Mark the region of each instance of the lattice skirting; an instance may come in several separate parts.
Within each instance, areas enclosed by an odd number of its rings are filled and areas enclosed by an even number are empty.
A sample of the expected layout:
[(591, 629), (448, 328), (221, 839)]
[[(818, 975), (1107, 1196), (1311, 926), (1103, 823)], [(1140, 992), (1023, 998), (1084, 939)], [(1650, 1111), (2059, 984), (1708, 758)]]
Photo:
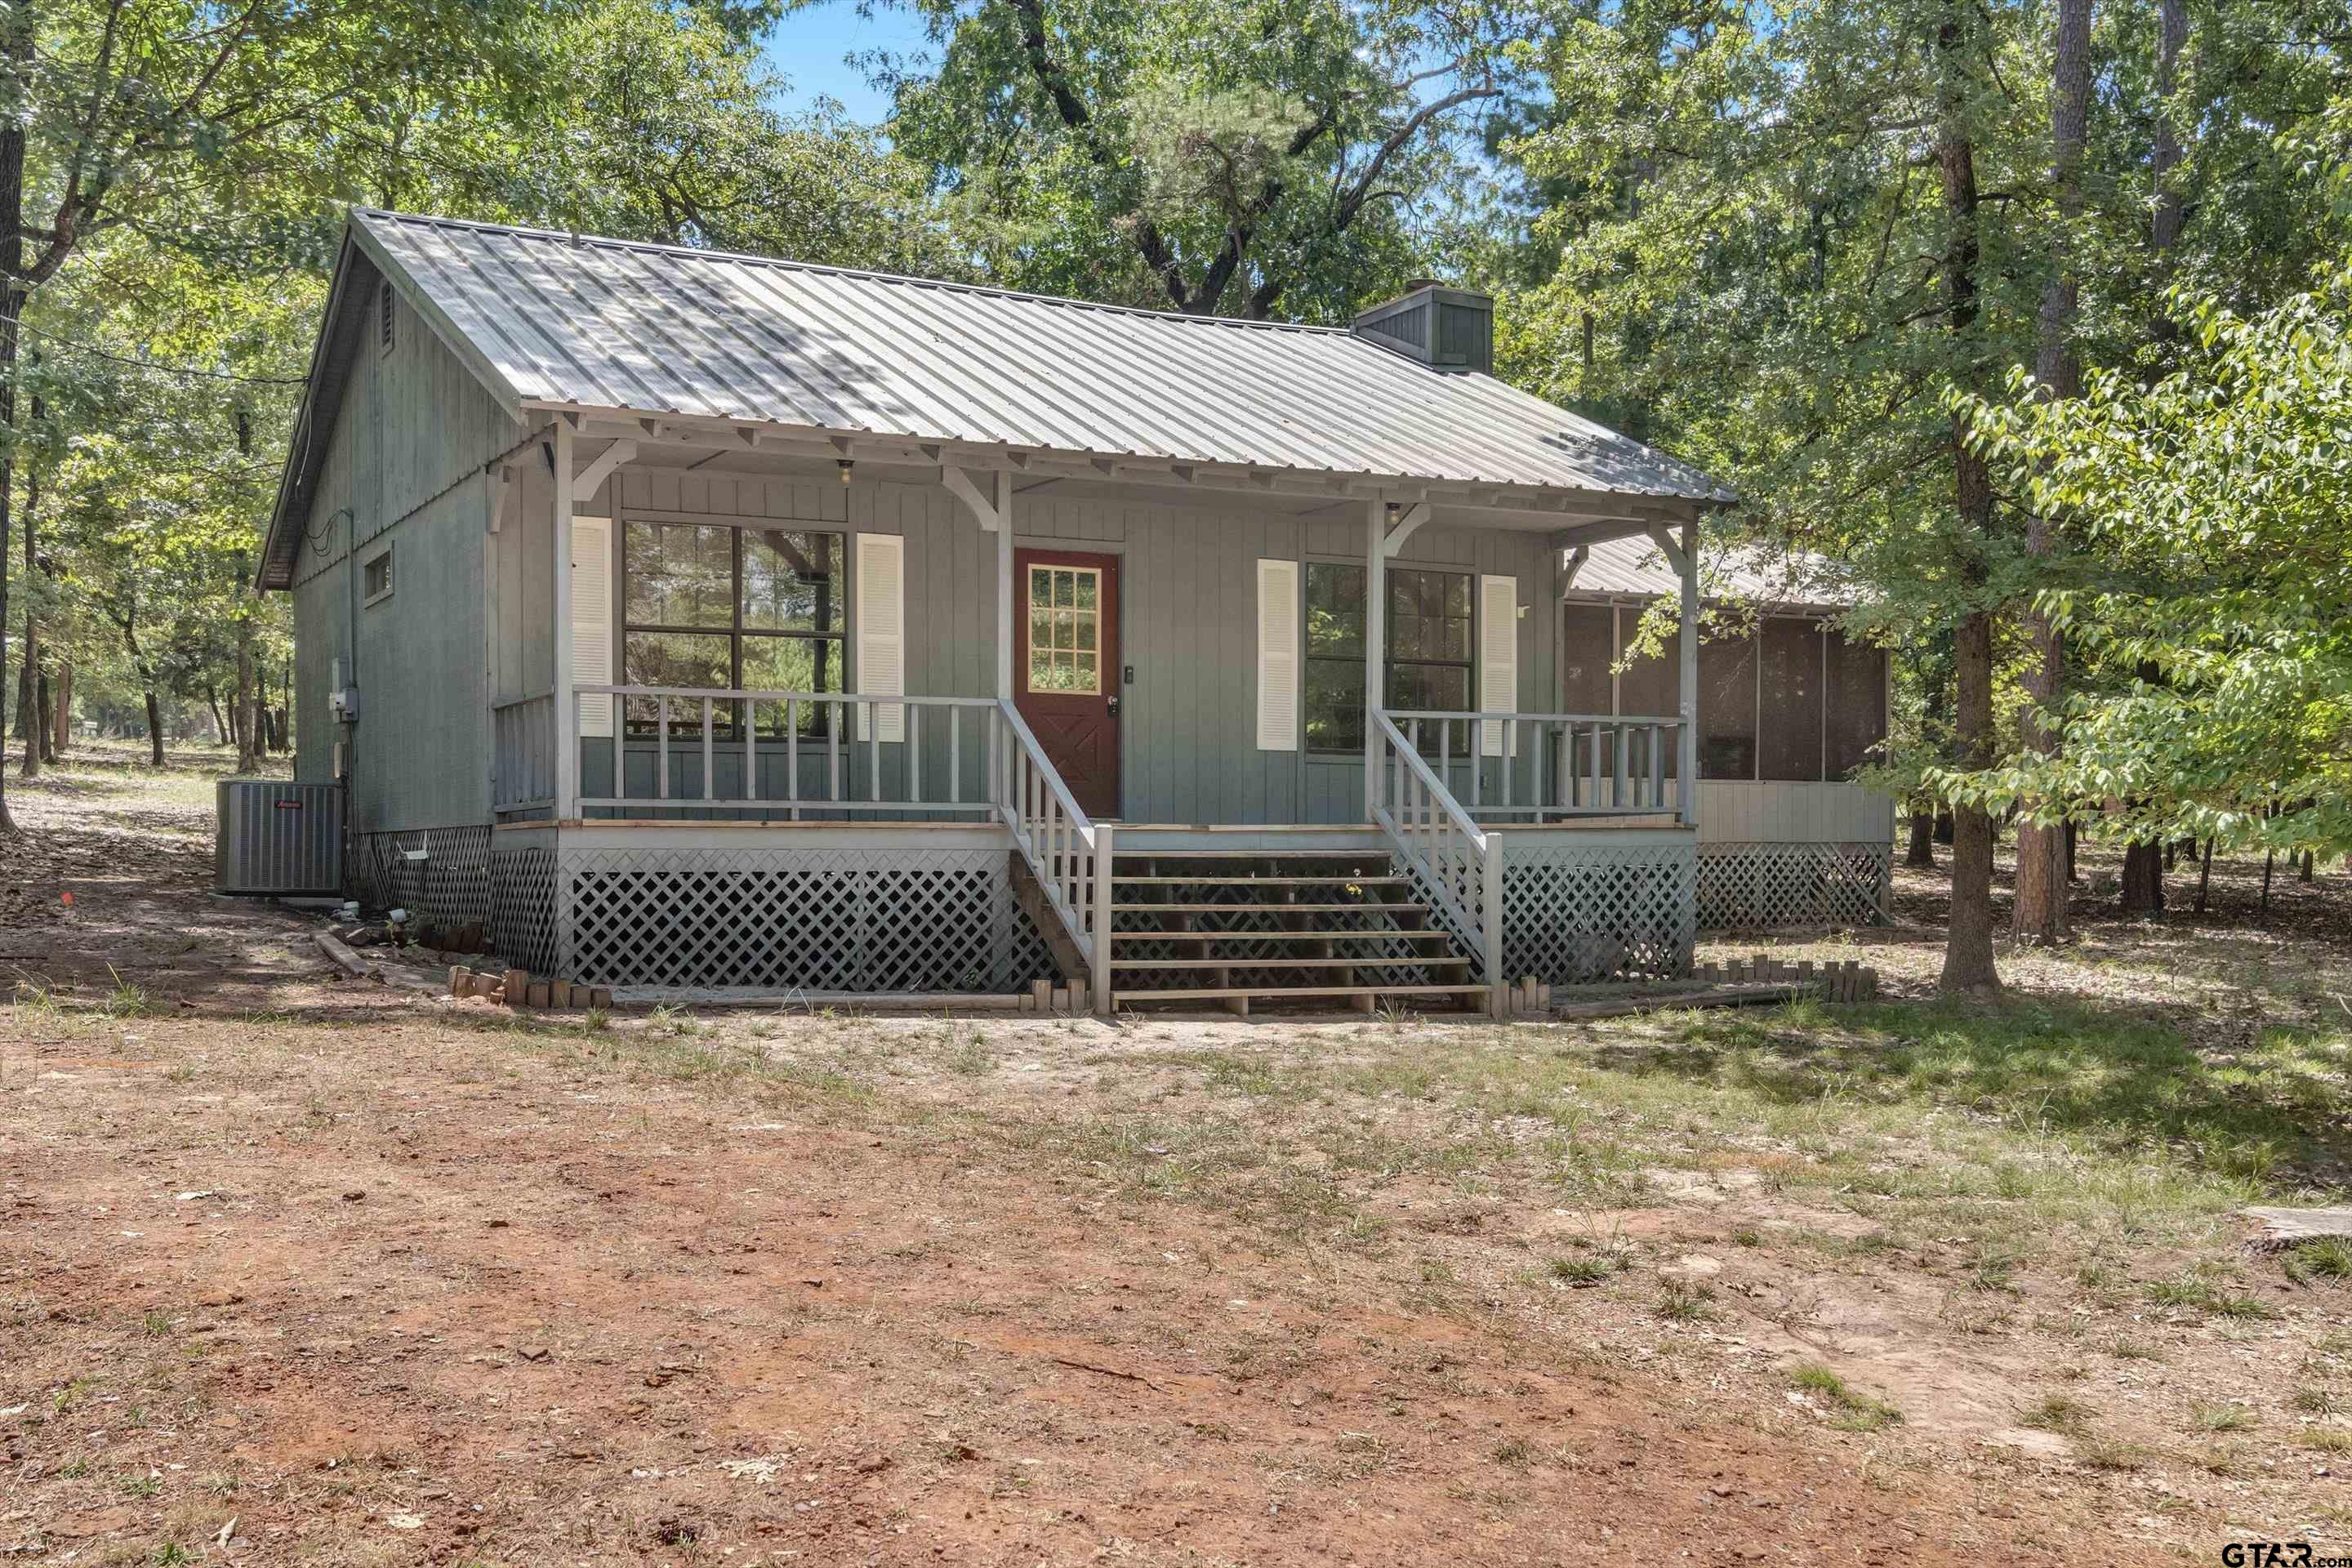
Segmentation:
[[(355, 892), (366, 903), (386, 909), (400, 908), (409, 910), (416, 923), (452, 931), (467, 925), (489, 926), (492, 902), (490, 868), (492, 829), (486, 825), (360, 835), (352, 878)], [(425, 850), (425, 859), (410, 859), (410, 851)]]
[(490, 861), (491, 933), (499, 955), (509, 963), (552, 977), (559, 973), (556, 910), (556, 853), (551, 847), (537, 847), (493, 851)]
[(1555, 986), (1682, 977), (1690, 973), (1695, 927), (1693, 847), (1685, 841), (1506, 848), (1503, 871), (1504, 955), (1507, 978), (1531, 975)]
[(1891, 843), (1748, 842), (1703, 844), (1697, 862), (1697, 917), (1700, 929), (1714, 931), (1766, 931), (1779, 929), (1882, 924), (1886, 921), (1885, 896), (1891, 870)]
[(554, 952), (546, 968), (574, 983), (695, 992), (1011, 993), (1055, 973), (1049, 954), (1012, 891), (1006, 852), (1001, 849), (561, 849), (553, 858)]

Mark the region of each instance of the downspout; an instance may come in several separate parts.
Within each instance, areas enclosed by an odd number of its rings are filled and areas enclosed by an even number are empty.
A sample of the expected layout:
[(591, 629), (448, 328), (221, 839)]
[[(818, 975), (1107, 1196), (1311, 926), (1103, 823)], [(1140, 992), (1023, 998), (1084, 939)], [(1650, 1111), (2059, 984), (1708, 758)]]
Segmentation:
[[(356, 769), (356, 725), (347, 709), (337, 713), (343, 765), (338, 782), (343, 799), (341, 854), (346, 891), (352, 888), (357, 864), (356, 795), (352, 784)], [(343, 689), (358, 689), (357, 635), (358, 585), (356, 563), (356, 510), (347, 507), (340, 510), (346, 531), (347, 635)]]

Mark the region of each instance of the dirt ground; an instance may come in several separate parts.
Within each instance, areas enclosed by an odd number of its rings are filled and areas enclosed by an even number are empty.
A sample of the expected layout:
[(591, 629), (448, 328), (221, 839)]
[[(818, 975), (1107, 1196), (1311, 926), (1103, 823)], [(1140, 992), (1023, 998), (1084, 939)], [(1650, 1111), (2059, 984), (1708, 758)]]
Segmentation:
[[(2209, 1142), (2172, 1169), (2159, 1142), (2075, 1138), (2059, 1071), (2024, 1102), (1939, 1047), (1950, 1022), (1908, 1005), (1612, 1026), (723, 1015), (534, 1018), (341, 979), (318, 957), (305, 916), (208, 896), (206, 757), (164, 784), (92, 767), (13, 797), (40, 855), (0, 840), (0, 1552), (31, 1563), (1357, 1563), (2210, 1561), (2224, 1539), (2347, 1540), (2352, 1301), (2326, 1268), (2291, 1272), (2243, 1250), (2240, 1202), (2333, 1194), (2343, 1043), (2321, 1028), (2347, 963), (2328, 902), (2352, 897), (2342, 874), (2281, 889), (2278, 921), (2236, 926), (2239, 869), (2211, 927), (2094, 928), (2064, 956), (2011, 955), (2011, 977), (2066, 1014), (1999, 1057), (2005, 1076), (2161, 984), (2200, 1064), (2231, 1054), (2216, 1105), (2277, 1098), (2260, 1030), (2288, 1024), (2318, 1110), (2252, 1175)], [(1904, 990), (1933, 974), (1926, 932), (1859, 938)]]

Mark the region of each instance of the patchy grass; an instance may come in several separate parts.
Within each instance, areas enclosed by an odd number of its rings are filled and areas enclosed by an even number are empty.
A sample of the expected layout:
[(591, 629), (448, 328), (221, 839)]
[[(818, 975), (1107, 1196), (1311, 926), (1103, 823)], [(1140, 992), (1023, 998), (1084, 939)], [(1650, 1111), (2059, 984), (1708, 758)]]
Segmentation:
[(1901, 1413), (1895, 1406), (1853, 1389), (1843, 1377), (1821, 1363), (1806, 1363), (1790, 1369), (1791, 1384), (1800, 1391), (1814, 1396), (1835, 1412), (1832, 1425), (1846, 1430), (1875, 1431), (1902, 1421)]

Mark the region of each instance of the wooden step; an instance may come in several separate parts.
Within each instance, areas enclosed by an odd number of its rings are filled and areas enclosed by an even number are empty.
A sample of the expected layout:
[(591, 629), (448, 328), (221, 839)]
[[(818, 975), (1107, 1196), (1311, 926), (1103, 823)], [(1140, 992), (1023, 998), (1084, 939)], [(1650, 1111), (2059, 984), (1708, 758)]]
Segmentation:
[(1214, 1001), (1257, 998), (1274, 1000), (1315, 997), (1373, 997), (1415, 995), (1445, 996), (1484, 995), (1489, 988), (1482, 984), (1385, 985), (1376, 984), (1284, 988), (1218, 987), (1162, 989), (1119, 989), (1116, 994), (1118, 1004), (1152, 1001)]
[(1431, 906), (1423, 903), (1393, 902), (1374, 900), (1346, 903), (1178, 903), (1171, 902), (1114, 903), (1113, 913), (1130, 912), (1192, 913), (1202, 912), (1262, 911), (1289, 913), (1381, 912), (1427, 912)]
[(1367, 957), (1257, 958), (1142, 959), (1114, 962), (1113, 968), (1118, 971), (1211, 969), (1310, 969), (1348, 968), (1442, 967), (1467, 965), (1472, 960), (1460, 955), (1424, 955), (1405, 957)]
[(1115, 872), (1113, 879), (1114, 886), (1151, 885), (1242, 887), (1299, 887), (1343, 884), (1356, 886), (1394, 886), (1408, 884), (1411, 879), (1401, 875), (1360, 876), (1347, 873), (1321, 876), (1216, 877), (1132, 876)]
[(1115, 929), (1110, 934), (1114, 943), (1143, 942), (1214, 942), (1228, 941), (1278, 942), (1326, 940), (1371, 940), (1453, 941), (1451, 933), (1444, 930), (1381, 929), (1342, 931), (1134, 931)]
[(1114, 861), (1157, 859), (1244, 860), (1274, 861), (1284, 860), (1314, 861), (1337, 859), (1389, 860), (1391, 852), (1385, 849), (1362, 851), (1343, 849), (1314, 850), (1205, 850), (1138, 849), (1115, 848)]

